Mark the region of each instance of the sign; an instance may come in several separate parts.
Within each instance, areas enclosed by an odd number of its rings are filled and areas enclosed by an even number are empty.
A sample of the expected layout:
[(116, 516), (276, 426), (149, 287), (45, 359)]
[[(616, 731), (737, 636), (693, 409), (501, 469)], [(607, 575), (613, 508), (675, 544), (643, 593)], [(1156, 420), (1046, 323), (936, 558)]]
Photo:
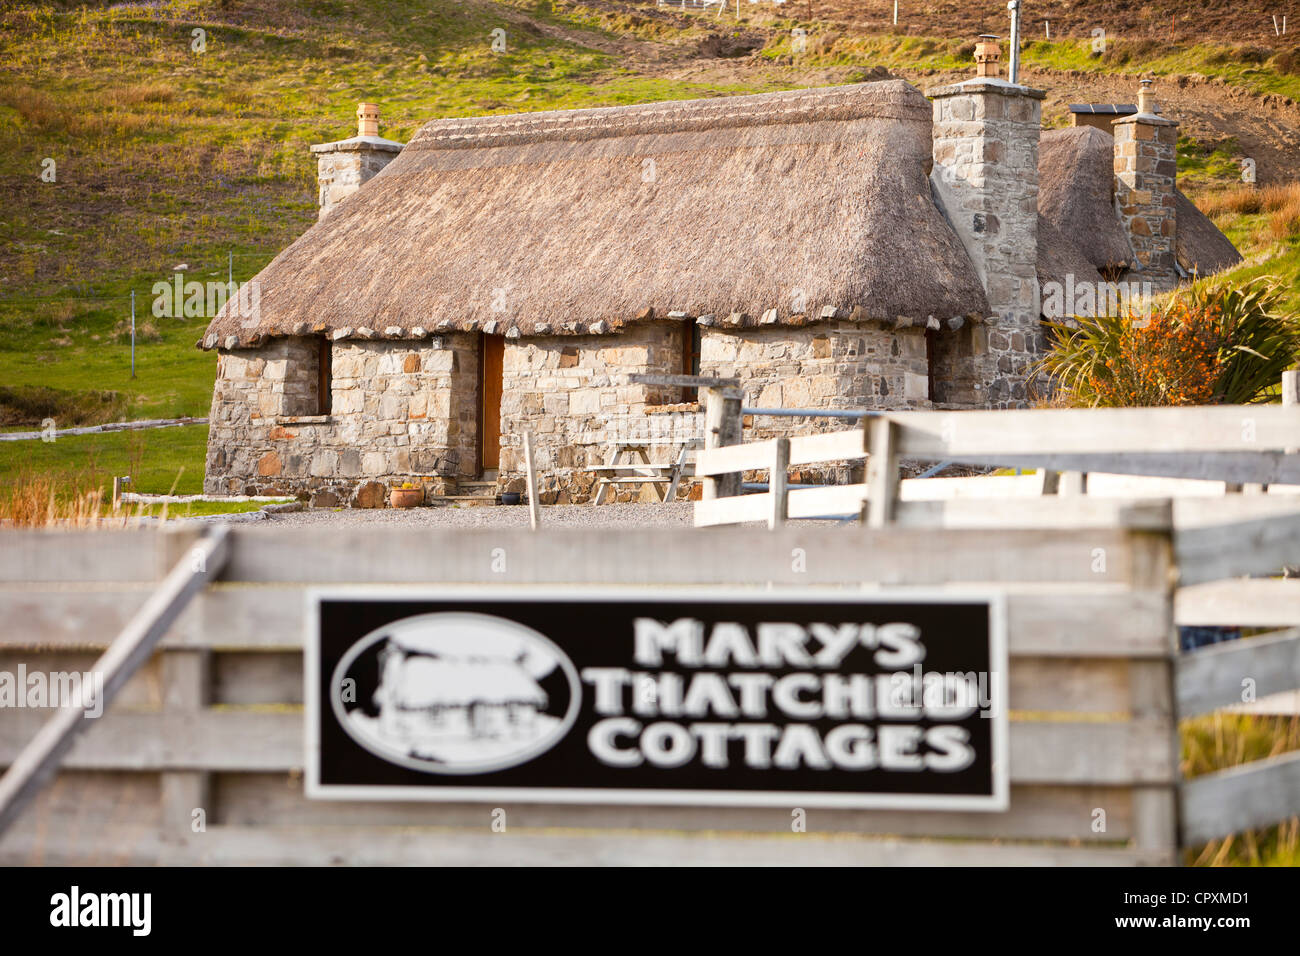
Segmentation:
[(372, 589), (309, 592), (306, 640), (307, 795), (312, 798), (483, 801), (1000, 810), (1007, 806), (1005, 623), (1000, 597), (912, 592), (862, 594), (840, 590), (750, 591), (709, 589), (448, 591), (411, 593)]

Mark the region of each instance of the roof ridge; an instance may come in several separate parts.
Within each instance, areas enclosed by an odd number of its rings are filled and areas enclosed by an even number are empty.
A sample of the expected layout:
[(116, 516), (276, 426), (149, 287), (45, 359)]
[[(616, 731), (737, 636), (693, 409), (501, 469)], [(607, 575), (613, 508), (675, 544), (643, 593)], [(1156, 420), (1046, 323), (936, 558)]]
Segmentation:
[(503, 146), (551, 140), (583, 140), (658, 133), (673, 133), (734, 127), (869, 118), (921, 120), (930, 118), (930, 106), (920, 91), (906, 81), (896, 79), (859, 84), (605, 107), (432, 120), (421, 127), (405, 148), (409, 151)]

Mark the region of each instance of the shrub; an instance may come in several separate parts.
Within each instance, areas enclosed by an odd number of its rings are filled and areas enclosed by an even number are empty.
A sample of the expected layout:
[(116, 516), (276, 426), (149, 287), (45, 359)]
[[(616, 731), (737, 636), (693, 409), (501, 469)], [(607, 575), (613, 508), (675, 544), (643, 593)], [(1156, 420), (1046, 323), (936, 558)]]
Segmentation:
[(1128, 315), (1077, 318), (1078, 327), (1051, 323), (1052, 348), (1036, 371), (1054, 380), (1066, 404), (1077, 406), (1147, 406), (1255, 403), (1269, 400), (1282, 372), (1291, 366), (1300, 352), (1300, 319), (1282, 310), (1283, 288), (1262, 277), (1240, 286), (1224, 281), (1202, 281), (1159, 302), (1147, 320)]
[(1273, 67), (1280, 73), (1294, 75), (1300, 75), (1300, 46), (1287, 51), (1279, 52), (1272, 60)]

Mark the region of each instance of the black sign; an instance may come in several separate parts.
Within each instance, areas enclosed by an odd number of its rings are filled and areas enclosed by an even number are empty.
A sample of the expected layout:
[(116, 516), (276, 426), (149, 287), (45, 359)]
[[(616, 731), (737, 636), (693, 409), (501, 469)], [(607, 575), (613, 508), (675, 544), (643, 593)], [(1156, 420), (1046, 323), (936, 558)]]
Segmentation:
[(840, 591), (757, 592), (692, 590), (611, 592), (607, 590), (403, 595), (340, 591), (309, 595), (306, 660), (308, 796), (333, 799), (472, 800), (780, 806), (1006, 809), (1005, 619), (996, 597), (859, 595)]

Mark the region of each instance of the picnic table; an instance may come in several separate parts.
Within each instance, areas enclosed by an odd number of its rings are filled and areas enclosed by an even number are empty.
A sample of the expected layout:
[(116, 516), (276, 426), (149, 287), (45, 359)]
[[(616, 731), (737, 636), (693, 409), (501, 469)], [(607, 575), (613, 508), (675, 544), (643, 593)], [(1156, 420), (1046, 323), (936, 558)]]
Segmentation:
[[(611, 444), (606, 464), (588, 467), (584, 470), (600, 474), (593, 503), (599, 505), (603, 502), (608, 491), (616, 485), (652, 485), (661, 504), (675, 500), (681, 478), (693, 475), (694, 452), (701, 445), (698, 440), (683, 442), (682, 447), (675, 461), (671, 463), (654, 463), (650, 461), (649, 448), (663, 443), (651, 441), (616, 442)], [(628, 455), (626, 462), (619, 460)], [(635, 455), (640, 461), (632, 460)]]

